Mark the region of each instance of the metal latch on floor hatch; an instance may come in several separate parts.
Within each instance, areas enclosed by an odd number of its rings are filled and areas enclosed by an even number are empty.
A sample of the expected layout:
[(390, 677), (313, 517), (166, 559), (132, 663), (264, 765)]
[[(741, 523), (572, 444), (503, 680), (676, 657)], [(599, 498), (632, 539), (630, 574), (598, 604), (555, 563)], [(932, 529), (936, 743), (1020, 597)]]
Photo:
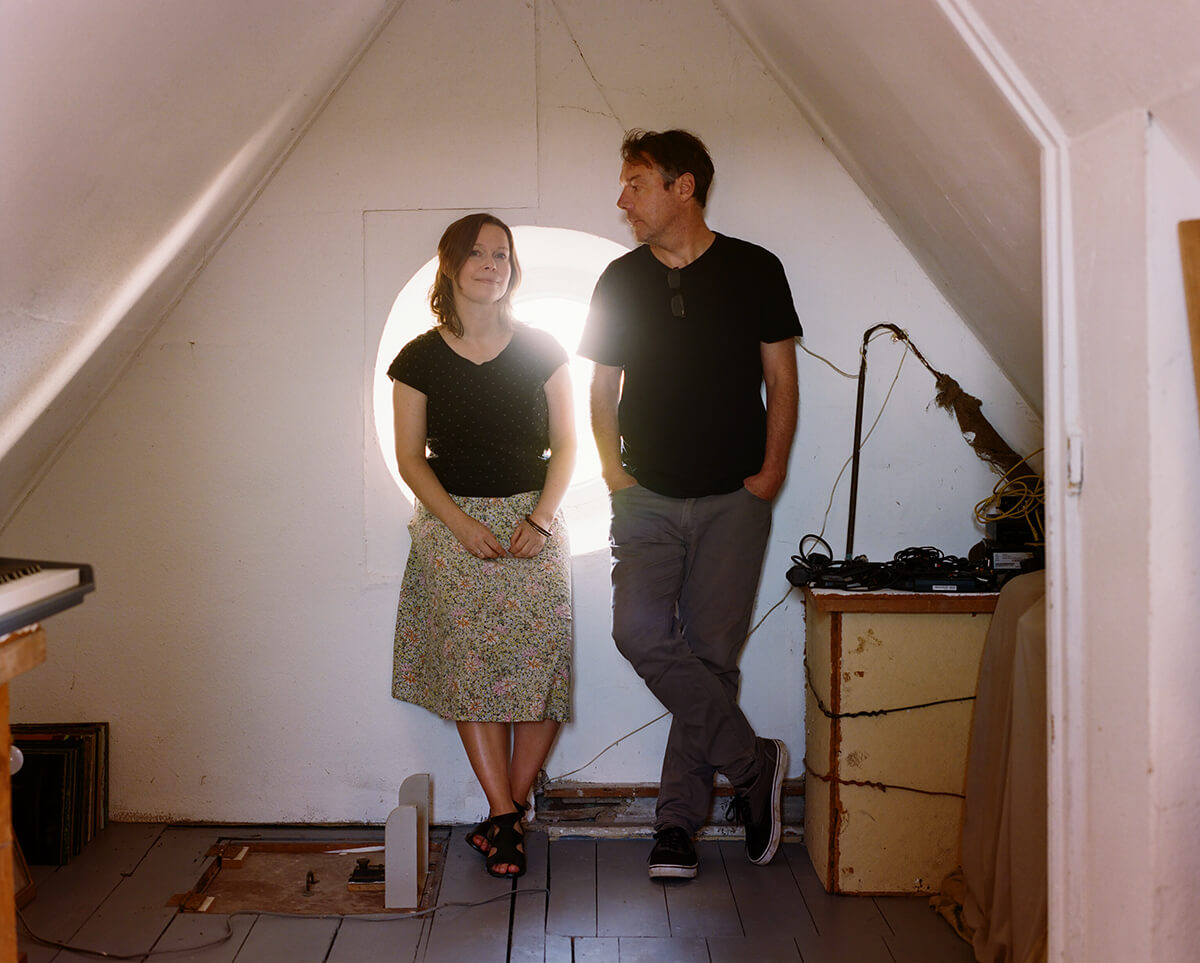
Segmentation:
[(368, 857), (361, 857), (356, 860), (356, 865), (347, 883), (347, 889), (352, 892), (382, 892), (385, 888), (385, 864), (372, 864)]

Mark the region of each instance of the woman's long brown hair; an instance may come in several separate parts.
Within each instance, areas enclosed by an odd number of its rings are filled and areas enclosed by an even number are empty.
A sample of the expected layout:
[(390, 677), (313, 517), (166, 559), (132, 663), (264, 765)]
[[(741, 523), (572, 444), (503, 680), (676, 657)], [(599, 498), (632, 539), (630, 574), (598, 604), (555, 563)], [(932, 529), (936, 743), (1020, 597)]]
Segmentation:
[(455, 304), (455, 284), (457, 277), (470, 255), (483, 226), (489, 224), (500, 227), (505, 233), (509, 244), (510, 277), (507, 289), (498, 303), (502, 317), (508, 324), (512, 322), (511, 298), (521, 279), (521, 273), (511, 229), (502, 221), (490, 213), (481, 212), (464, 216), (447, 227), (438, 244), (438, 272), (429, 296), (430, 307), (438, 323), (460, 338), (464, 332)]

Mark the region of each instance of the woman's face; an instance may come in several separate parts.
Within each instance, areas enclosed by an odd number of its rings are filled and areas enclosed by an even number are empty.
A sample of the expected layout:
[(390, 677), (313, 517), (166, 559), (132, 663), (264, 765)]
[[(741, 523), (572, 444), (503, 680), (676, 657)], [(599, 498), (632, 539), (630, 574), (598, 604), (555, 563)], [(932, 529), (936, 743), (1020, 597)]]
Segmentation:
[(506, 232), (495, 224), (486, 223), (482, 226), (472, 249), (455, 280), (456, 296), (480, 304), (495, 304), (503, 298), (508, 289), (511, 273), (511, 253)]

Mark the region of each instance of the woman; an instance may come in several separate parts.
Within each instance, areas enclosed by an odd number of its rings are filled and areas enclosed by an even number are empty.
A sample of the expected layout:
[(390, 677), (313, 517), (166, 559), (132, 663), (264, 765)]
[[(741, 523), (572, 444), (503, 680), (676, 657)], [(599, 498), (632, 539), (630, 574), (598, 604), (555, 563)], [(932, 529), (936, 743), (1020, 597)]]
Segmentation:
[(396, 630), (393, 695), (455, 721), (469, 760), (489, 803), (489, 816), (470, 833), (469, 843), (485, 855), (490, 875), (515, 878), (526, 871), (521, 819), (535, 781), (562, 722), (568, 721), (571, 624), (569, 549), (559, 508), (573, 469), (576, 444), (567, 354), (552, 337), (513, 320), (510, 298), (521, 277), (510, 229), (493, 215), (477, 212), (448, 226), (438, 245), (438, 273), (429, 300), (438, 325), (407, 344), (388, 368), (393, 386), (397, 467), (418, 501), (410, 527), (412, 546), (402, 585)]

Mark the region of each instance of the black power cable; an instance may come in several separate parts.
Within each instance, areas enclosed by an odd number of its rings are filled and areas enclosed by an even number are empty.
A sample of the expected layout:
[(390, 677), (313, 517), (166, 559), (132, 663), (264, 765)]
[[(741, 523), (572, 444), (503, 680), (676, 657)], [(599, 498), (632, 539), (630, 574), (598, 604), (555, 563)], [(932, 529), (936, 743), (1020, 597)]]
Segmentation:
[(791, 556), (792, 566), (787, 573), (788, 582), (797, 587), (809, 586), (844, 591), (865, 592), (891, 588), (900, 590), (933, 592), (994, 591), (996, 586), (995, 574), (986, 564), (943, 553), (938, 549), (927, 546), (906, 548), (896, 553), (890, 562), (871, 562), (862, 557), (838, 561), (826, 554), (808, 550), (810, 545), (830, 546), (820, 536), (809, 534), (800, 539), (798, 554)]

